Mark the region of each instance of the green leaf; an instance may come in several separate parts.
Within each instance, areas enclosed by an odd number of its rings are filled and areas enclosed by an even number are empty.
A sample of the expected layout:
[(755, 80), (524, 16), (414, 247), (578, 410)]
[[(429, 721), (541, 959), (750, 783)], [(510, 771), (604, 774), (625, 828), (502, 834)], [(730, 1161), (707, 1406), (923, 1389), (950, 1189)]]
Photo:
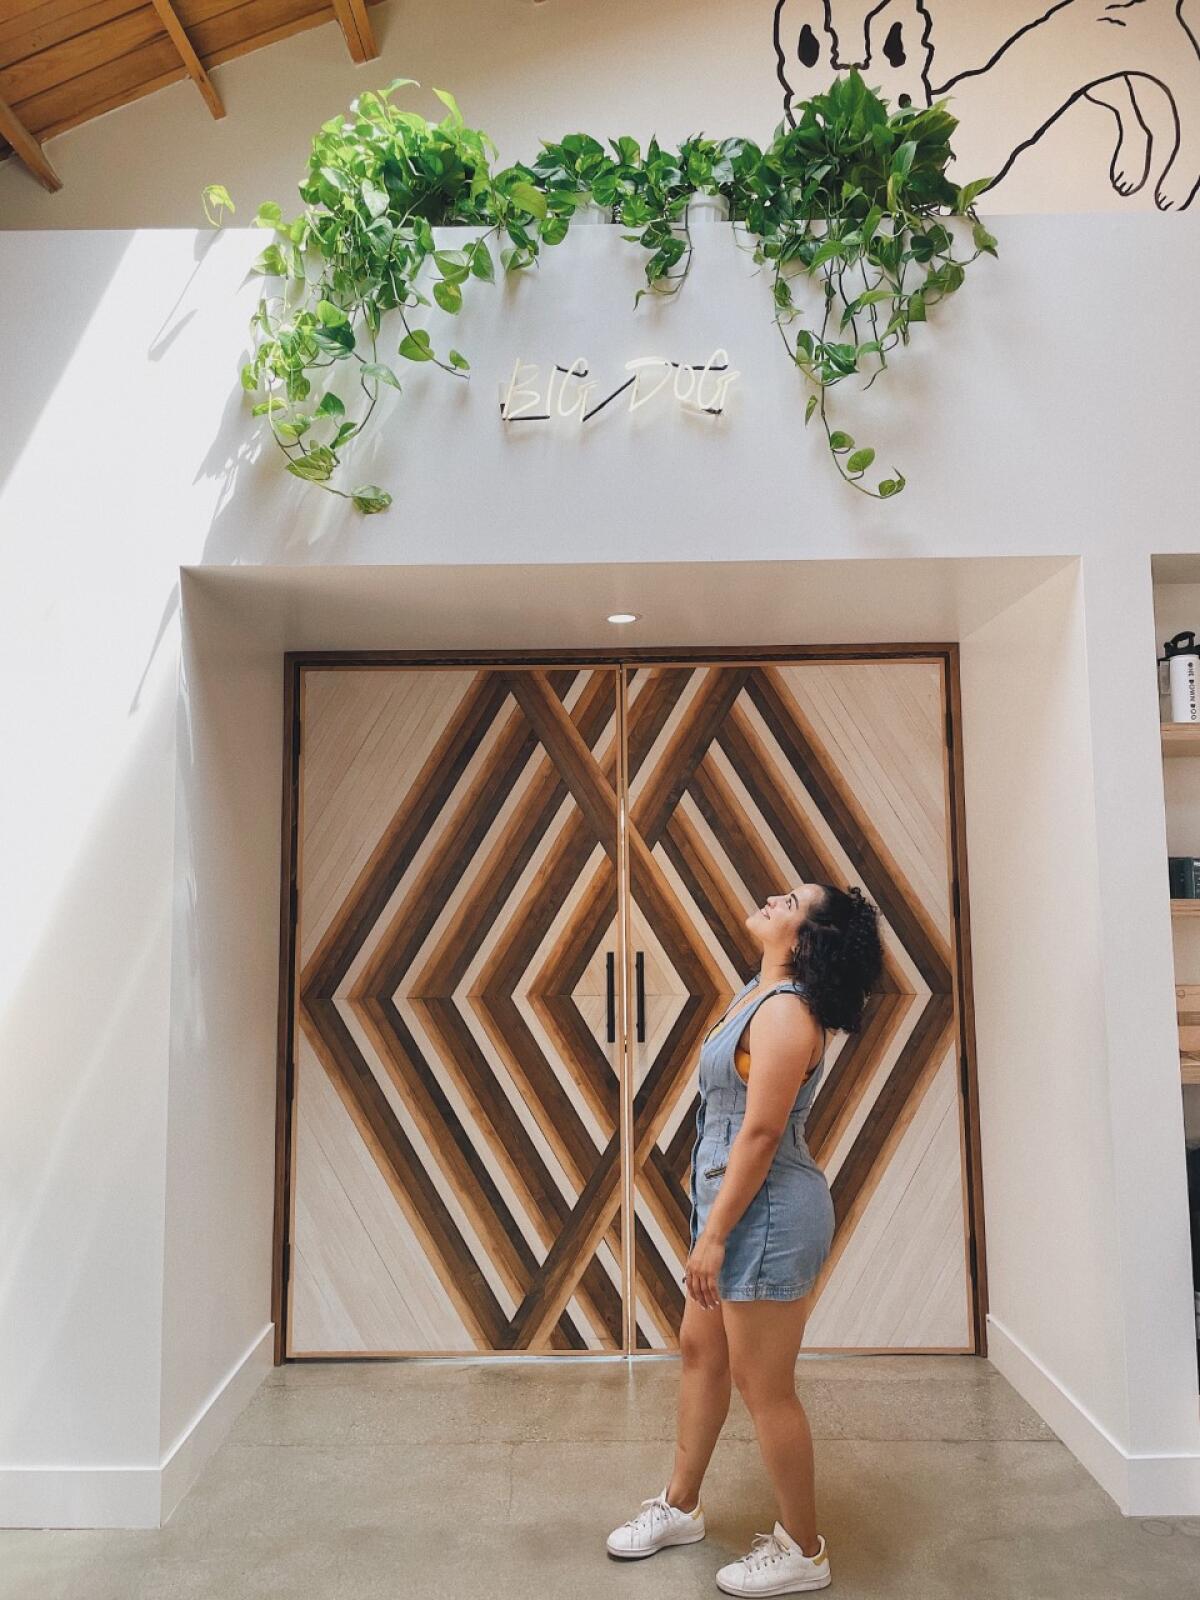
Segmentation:
[(901, 177), (907, 176), (912, 168), (917, 149), (916, 143), (910, 140), (903, 143), (898, 147), (892, 159), (891, 170), (894, 175)]
[(397, 353), (414, 362), (425, 362), (433, 359), (430, 337), (427, 331), (420, 328), (409, 333), (401, 342)]
[(994, 236), (980, 223), (976, 223), (973, 228), (973, 240), (977, 250), (997, 256), (997, 242)]
[(819, 401), (819, 397), (814, 394), (809, 397), (806, 405), (804, 419), (804, 425), (807, 426), (818, 407)]
[(958, 189), (955, 208), (961, 214), (972, 205), (977, 196), (989, 187), (994, 179), (990, 177), (976, 180)]
[(463, 251), (434, 251), (434, 261), (444, 279), (455, 284), (465, 281), (471, 269), (467, 253)]
[(449, 362), (456, 370), (465, 371), (469, 370), (470, 364), (466, 357), (462, 355), (457, 349), (451, 349), (448, 356)]
[(373, 379), (387, 384), (399, 390), (401, 389), (401, 384), (394, 371), (383, 363), (365, 363), (362, 369), (362, 378), (367, 379)]
[(442, 89), (434, 88), (432, 92), (450, 112), (450, 123), (455, 128), (462, 128), (464, 124), (464, 119), (455, 99), (451, 93)]
[(489, 282), (494, 281), (494, 265), (490, 251), (485, 241), (480, 239), (469, 248), (470, 272), (479, 279)]
[(260, 205), (251, 225), (263, 227), (277, 228), (281, 226), (282, 220), (282, 212), (278, 203), (267, 201)]
[(528, 182), (521, 181), (513, 184), (509, 192), (516, 204), (539, 220), (544, 219), (548, 213), (548, 206), (544, 194)]
[(901, 492), (905, 486), (906, 481), (904, 477), (897, 472), (895, 477), (881, 480), (877, 489), (880, 498), (889, 498)]
[(316, 410), (316, 416), (344, 415), (345, 407), (340, 397), (331, 392), (327, 392), (323, 397)]
[(272, 243), (258, 256), (252, 266), (252, 270), (266, 275), (283, 277), (288, 275), (288, 269), (278, 245)]
[(337, 462), (332, 453), (326, 446), (315, 446), (308, 453), (287, 462), (287, 470), (297, 476), (308, 481), (328, 481)]
[(855, 474), (865, 472), (875, 459), (875, 451), (871, 448), (864, 448), (856, 451), (848, 457), (846, 464), (847, 473)]
[[(209, 221), (217, 226), (221, 225), (220, 211), (223, 206), (232, 214), (236, 210), (225, 186), (218, 184), (207, 184), (201, 191), (202, 206)], [(217, 216), (213, 214), (212, 206), (217, 207)]]
[(854, 445), (854, 439), (844, 431), (836, 430), (829, 435), (829, 445), (834, 452), (841, 453), (851, 450)]
[(389, 492), (375, 485), (363, 485), (354, 490), (351, 497), (356, 507), (365, 514), (379, 513), (387, 509), (392, 503), (392, 497)]
[(444, 280), (436, 282), (433, 288), (433, 296), (438, 305), (445, 311), (451, 314), (457, 314), (461, 308), (463, 299), (461, 287), (457, 283)]
[(326, 299), (319, 299), (316, 306), (316, 313), (321, 323), (327, 327), (338, 327), (347, 323), (348, 319), (346, 314), (342, 309)]
[(372, 218), (377, 218), (383, 215), (389, 210), (390, 198), (387, 191), (374, 184), (368, 180), (364, 180), (360, 186), (360, 194), (367, 209)]

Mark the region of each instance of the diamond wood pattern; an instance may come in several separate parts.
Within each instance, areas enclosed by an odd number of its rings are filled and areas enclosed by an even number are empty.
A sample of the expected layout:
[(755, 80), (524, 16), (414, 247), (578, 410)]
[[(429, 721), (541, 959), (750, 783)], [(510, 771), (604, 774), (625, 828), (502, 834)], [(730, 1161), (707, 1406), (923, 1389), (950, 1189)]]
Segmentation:
[[(809, 1145), (830, 1180), (838, 1222), (834, 1251), (820, 1284), (806, 1339), (807, 1347), (967, 1349), (972, 1345), (960, 1108), (957, 1095), (953, 925), (950, 886), (942, 669), (938, 661), (809, 662), (773, 666), (640, 668), (628, 675), (630, 829), (645, 848), (631, 874), (635, 947), (646, 950), (646, 1038), (636, 1056), (634, 1110), (637, 1346), (670, 1349), (677, 1341), (688, 1230), (688, 1171), (694, 1131), (699, 1041), (759, 960), (743, 924), (747, 909), (800, 879), (859, 884), (882, 910), (885, 974), (859, 1035), (835, 1035), (808, 1126)], [(950, 1118), (919, 1114), (932, 1084), (950, 1085)], [(891, 1265), (892, 1295), (871, 1295), (882, 1255)], [(927, 1205), (903, 1204), (923, 1183), (931, 1190)], [(865, 1275), (868, 1293), (853, 1294)]]
[[(941, 662), (916, 659), (722, 666), (306, 669), (303, 675), (296, 1096), (288, 1347), (289, 1354), (620, 1350), (673, 1348), (682, 1312), (698, 1043), (756, 961), (742, 922), (750, 906), (801, 877), (859, 882), (885, 913), (886, 975), (860, 1036), (836, 1038), (809, 1126), (810, 1144), (830, 1177), (839, 1227), (806, 1342), (826, 1348), (970, 1348), (971, 1338), (957, 1042)], [(618, 814), (626, 774), (629, 930), (645, 964), (645, 1042), (606, 1042), (605, 960), (618, 946)], [(622, 1150), (620, 1061), (631, 1063), (632, 1141)], [(624, 1273), (621, 1203), (632, 1191), (634, 1254)], [(618, 694), (625, 694), (627, 760), (618, 762)]]

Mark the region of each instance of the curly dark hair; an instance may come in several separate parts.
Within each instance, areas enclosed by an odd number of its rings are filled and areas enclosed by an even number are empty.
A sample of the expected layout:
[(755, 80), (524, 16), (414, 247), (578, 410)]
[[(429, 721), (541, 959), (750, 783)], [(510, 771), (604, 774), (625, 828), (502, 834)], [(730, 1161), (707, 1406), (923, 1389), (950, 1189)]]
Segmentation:
[(796, 979), (804, 984), (809, 1007), (824, 1028), (852, 1032), (860, 1029), (865, 1002), (876, 985), (882, 969), (883, 952), (878, 929), (878, 908), (870, 903), (856, 885), (846, 890), (823, 883), (824, 899), (813, 906), (800, 930), (792, 955)]

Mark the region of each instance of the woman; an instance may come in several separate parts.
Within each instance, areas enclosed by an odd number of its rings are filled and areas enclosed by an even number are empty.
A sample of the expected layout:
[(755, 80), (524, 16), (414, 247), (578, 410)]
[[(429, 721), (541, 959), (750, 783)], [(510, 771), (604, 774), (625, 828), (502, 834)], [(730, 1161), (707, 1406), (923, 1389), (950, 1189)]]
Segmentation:
[(807, 1149), (802, 1130), (823, 1071), (828, 1030), (855, 1031), (883, 965), (876, 911), (858, 889), (805, 882), (751, 912), (744, 924), (761, 952), (760, 970), (744, 985), (702, 1043), (699, 1062), (700, 1100), (691, 1165), (691, 1247), (684, 1276), (687, 1295), (680, 1333), (682, 1363), (674, 1468), (664, 1490), (607, 1538), (611, 1555), (635, 1559), (705, 1537), (699, 1491), (736, 1383), (751, 1415), (779, 1508), (772, 1535), (757, 1534), (750, 1552), (716, 1572), (717, 1587), (733, 1595), (777, 1595), (823, 1588), (831, 1581), (824, 1540), (816, 1532), (812, 1440), (807, 1418), (794, 1390), (794, 1372), (816, 1278), (831, 1249), (834, 1219), (828, 1184)]

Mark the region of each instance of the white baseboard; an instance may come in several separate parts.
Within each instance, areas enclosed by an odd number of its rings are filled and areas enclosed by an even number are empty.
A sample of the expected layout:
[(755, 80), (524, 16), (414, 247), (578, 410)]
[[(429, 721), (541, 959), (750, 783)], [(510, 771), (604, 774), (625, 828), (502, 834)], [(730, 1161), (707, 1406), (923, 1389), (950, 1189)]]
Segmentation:
[(988, 1315), (988, 1357), (1006, 1379), (1056, 1433), (1058, 1437), (1116, 1503), (1125, 1516), (1200, 1516), (1200, 1451), (1184, 1454), (1131, 1455), (1004, 1325)]
[(273, 1363), (274, 1324), (267, 1324), (165, 1454), (161, 1463), (161, 1491), (160, 1524), (165, 1524), (269, 1371)]
[(157, 1467), (116, 1466), (83, 1468), (59, 1467), (0, 1467), (0, 1528), (65, 1529), (97, 1528), (116, 1529), (148, 1529), (160, 1526), (161, 1472)]
[(167, 1520), (270, 1369), (273, 1356), (273, 1325), (268, 1324), (240, 1357), (157, 1465), (98, 1467), (0, 1467), (0, 1528), (94, 1528), (137, 1529), (158, 1528)]

